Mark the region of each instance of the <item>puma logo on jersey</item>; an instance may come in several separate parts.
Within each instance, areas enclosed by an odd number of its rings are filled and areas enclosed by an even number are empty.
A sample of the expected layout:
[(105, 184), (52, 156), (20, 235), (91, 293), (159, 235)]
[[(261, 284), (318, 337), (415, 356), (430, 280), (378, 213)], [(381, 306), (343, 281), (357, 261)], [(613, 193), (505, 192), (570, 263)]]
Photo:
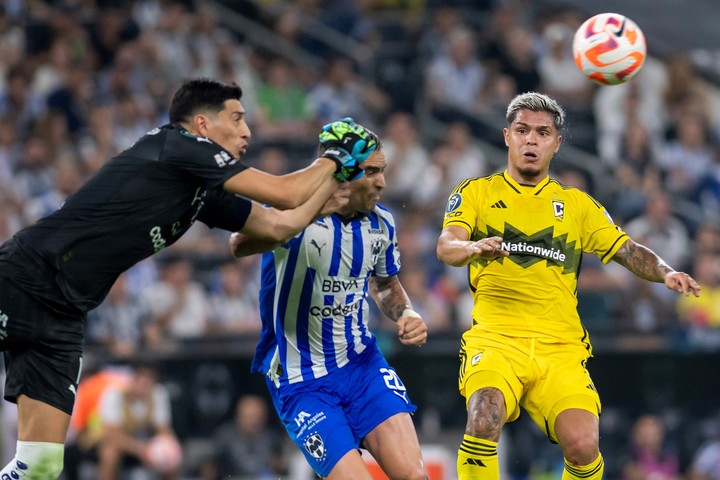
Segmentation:
[(310, 245), (311, 245), (317, 249), (319, 257), (320, 255), (321, 257), (321, 249), (327, 244), (325, 243), (321, 244), (323, 245), (318, 245), (318, 244), (315, 239), (313, 239), (310, 241)]
[(503, 209), (507, 208), (506, 204), (501, 200), (500, 200), (492, 204), (490, 208), (499, 208)]

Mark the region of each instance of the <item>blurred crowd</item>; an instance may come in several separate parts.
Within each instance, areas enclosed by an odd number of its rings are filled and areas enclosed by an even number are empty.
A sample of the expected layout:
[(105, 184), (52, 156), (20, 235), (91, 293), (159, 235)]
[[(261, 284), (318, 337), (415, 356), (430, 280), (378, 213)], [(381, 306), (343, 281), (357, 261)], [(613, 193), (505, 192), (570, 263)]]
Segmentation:
[[(463, 269), (446, 268), (434, 256), (446, 198), (461, 179), (494, 173), (506, 163), (500, 135), (507, 103), (515, 94), (536, 89), (556, 97), (568, 112), (567, 143), (592, 156), (596, 164), (587, 169), (560, 158), (551, 173), (562, 182), (583, 188), (597, 198), (631, 236), (656, 251), (674, 267), (691, 272), (704, 289), (700, 299), (679, 297), (662, 286), (640, 281), (615, 264), (603, 266), (596, 257), (585, 257), (579, 281), (580, 313), (598, 346), (639, 349), (718, 350), (720, 341), (720, 119), (716, 116), (717, 87), (705, 81), (684, 51), (664, 59), (649, 58), (639, 75), (626, 85), (600, 88), (585, 79), (575, 67), (570, 48), (574, 31), (589, 14), (576, 9), (528, 1), (256, 0), (218, 3), (175, 0), (7, 0), (0, 5), (0, 241), (52, 211), (105, 162), (155, 126), (166, 122), (170, 95), (185, 78), (206, 76), (240, 84), (253, 135), (245, 163), (275, 174), (303, 167), (314, 159), (319, 126), (348, 114), (380, 133), (388, 161), (387, 188), (382, 197), (397, 218), (403, 284), (433, 336), (455, 339), (469, 326), (472, 303)], [(177, 245), (131, 269), (119, 279), (105, 302), (89, 315), (86, 345), (112, 359), (130, 359), (139, 352), (178, 352), (184, 344), (243, 338), (253, 344), (260, 329), (257, 304), (259, 258), (231, 259), (225, 234), (196, 225)], [(221, 13), (231, 5), (271, 41), (262, 43), (234, 26)], [(394, 326), (375, 311), (375, 327), (380, 336), (394, 337)], [(293, 45), (304, 57), (283, 54), (282, 45)]]
[[(580, 308), (590, 331), (598, 335), (643, 334), (637, 341), (655, 343), (662, 348), (716, 348), (720, 338), (707, 332), (720, 325), (717, 294), (720, 265), (718, 123), (713, 114), (714, 87), (705, 82), (682, 52), (662, 61), (650, 58), (638, 76), (626, 85), (600, 89), (583, 77), (574, 65), (570, 48), (573, 31), (587, 14), (568, 8), (540, 8), (523, 1), (441, 4), (304, 0), (293, 2), (242, 2), (239, 10), (281, 42), (290, 42), (324, 63), (320, 67), (289, 59), (219, 22), (218, 10), (210, 3), (174, 0), (112, 1), (7, 1), (0, 11), (0, 241), (52, 211), (94, 171), (152, 127), (165, 122), (169, 97), (182, 79), (204, 75), (238, 83), (244, 90), (243, 102), (254, 134), (246, 163), (278, 174), (302, 167), (313, 160), (318, 126), (347, 114), (379, 131), (390, 159), (383, 201), (395, 212), (400, 228), (405, 280), (433, 333), (455, 334), (467, 327), (470, 301), (463, 274), (444, 267), (435, 259), (434, 245), (447, 195), (462, 179), (493, 173), (505, 163), (501, 150), (490, 154), (477, 143), (499, 144), (504, 105), (518, 92), (540, 90), (555, 96), (568, 111), (567, 143), (594, 155), (606, 180), (600, 189), (597, 174), (560, 159), (552, 173), (562, 181), (585, 189), (604, 203), (618, 224), (662, 255), (674, 267), (691, 271), (704, 286), (703, 299), (678, 300), (661, 287), (641, 283), (614, 266), (601, 267), (595, 258), (586, 258), (580, 280)], [(128, 356), (140, 348), (167, 349), (184, 340), (257, 334), (256, 302), (257, 260), (229, 261), (225, 236), (198, 226), (179, 245), (127, 272), (90, 323), (88, 344), (108, 347), (114, 356)], [(315, 22), (323, 32), (333, 28), (347, 43), (323, 43), (307, 27)], [(389, 15), (393, 8), (405, 8), (401, 15)], [(378, 317), (380, 331), (391, 326)], [(443, 119), (429, 128), (427, 118)]]

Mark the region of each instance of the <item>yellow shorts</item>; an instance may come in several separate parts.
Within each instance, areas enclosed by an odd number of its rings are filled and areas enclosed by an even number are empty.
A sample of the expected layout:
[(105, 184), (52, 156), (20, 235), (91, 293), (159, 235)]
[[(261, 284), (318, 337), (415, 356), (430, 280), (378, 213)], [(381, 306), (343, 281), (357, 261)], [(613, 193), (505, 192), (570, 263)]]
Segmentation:
[(496, 387), (504, 394), (509, 422), (517, 420), (521, 406), (546, 434), (551, 442), (557, 442), (554, 430), (554, 423), (558, 414), (567, 409), (575, 408), (585, 410), (599, 416), (601, 409), (600, 399), (586, 367), (586, 362), (591, 356), (589, 346), (581, 343), (563, 343), (548, 339), (510, 337), (473, 328), (463, 335), (460, 355), (459, 390), (467, 402), (474, 392), (485, 387)]

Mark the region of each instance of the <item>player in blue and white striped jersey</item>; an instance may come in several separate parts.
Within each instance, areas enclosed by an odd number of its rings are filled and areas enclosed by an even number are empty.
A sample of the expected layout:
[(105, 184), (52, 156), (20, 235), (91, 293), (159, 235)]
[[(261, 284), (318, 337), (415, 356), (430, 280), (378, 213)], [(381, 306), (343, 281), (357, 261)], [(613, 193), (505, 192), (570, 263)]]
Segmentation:
[[(377, 202), (385, 184), (384, 172), (386, 161), (381, 147), (364, 162), (364, 176), (350, 183), (350, 201), (335, 214), (318, 219), (285, 244), (277, 246), (263, 256), (261, 299), (262, 334), (253, 363), (253, 371), (267, 375), (268, 385), (275, 407), (289, 434), (318, 475), (330, 479), (371, 479), (358, 450), (360, 446), (368, 450), (391, 479), (426, 479), (418, 440), (410, 415), (416, 408), (409, 400), (405, 386), (378, 349), (375, 337), (368, 327), (369, 309), (367, 299), (369, 293), (384, 314), (397, 322), (398, 336), (402, 344), (422, 346), (427, 338), (427, 328), (421, 317), (412, 310), (410, 301), (398, 278), (400, 263), (394, 219), (391, 213)], [(240, 234), (234, 234), (230, 245), (236, 257), (262, 250), (262, 243)]]

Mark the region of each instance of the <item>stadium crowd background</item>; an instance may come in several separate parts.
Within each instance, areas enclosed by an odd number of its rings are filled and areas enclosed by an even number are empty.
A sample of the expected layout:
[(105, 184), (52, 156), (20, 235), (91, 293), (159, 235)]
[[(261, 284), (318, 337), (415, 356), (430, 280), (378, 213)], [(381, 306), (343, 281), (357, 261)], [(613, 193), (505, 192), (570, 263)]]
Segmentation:
[[(418, 417), (421, 440), (456, 447), (462, 427), (463, 406), (454, 389), (459, 334), (467, 328), (471, 303), (463, 269), (446, 268), (436, 258), (434, 249), (447, 196), (460, 180), (492, 173), (506, 164), (501, 135), (506, 104), (517, 93), (536, 90), (555, 96), (567, 110), (569, 129), (552, 173), (563, 182), (581, 187), (596, 197), (631, 236), (655, 250), (674, 267), (691, 272), (704, 289), (700, 300), (678, 297), (661, 286), (639, 281), (618, 265), (602, 266), (596, 258), (585, 257), (579, 283), (580, 312), (599, 357), (619, 352), (673, 359), (720, 351), (720, 125), (717, 86), (699, 71), (686, 50), (655, 56), (648, 37), (650, 58), (636, 79), (623, 86), (599, 88), (580, 75), (571, 59), (570, 46), (575, 28), (592, 13), (569, 6), (528, 1), (338, 0), (250, 0), (219, 2), (162, 0), (6, 0), (0, 7), (0, 241), (52, 211), (106, 161), (155, 126), (166, 122), (170, 95), (184, 78), (206, 76), (239, 83), (253, 136), (245, 162), (277, 174), (305, 166), (314, 158), (316, 134), (321, 124), (349, 115), (380, 133), (388, 159), (387, 188), (382, 200), (396, 215), (403, 263), (402, 282), (431, 330), (427, 351), (403, 355), (394, 339), (394, 326), (375, 311), (375, 329), (384, 348), (398, 355), (398, 369), (404, 379), (436, 357), (447, 361), (431, 383), (405, 381), (421, 408)], [(102, 306), (89, 314), (87, 352), (97, 365), (125, 362), (139, 355), (166, 361), (165, 379), (173, 386), (174, 423), (182, 440), (212, 439), (242, 393), (262, 392), (261, 379), (250, 379), (246, 366), (260, 328), (257, 307), (259, 257), (231, 259), (225, 232), (213, 232), (197, 224), (177, 245), (123, 274)], [(704, 443), (720, 437), (720, 420), (709, 399), (675, 399), (659, 390), (636, 402), (606, 406), (601, 431), (609, 478), (650, 478), (630, 475), (632, 426), (644, 413), (652, 413), (667, 433), (665, 445), (678, 465), (670, 480), (688, 472)], [(523, 421), (508, 434), (507, 469), (517, 478), (541, 478), (559, 465), (560, 453)], [(191, 364), (205, 397), (189, 400), (178, 379)], [(8, 419), (1, 426), (7, 444), (13, 427)], [(266, 429), (278, 430), (271, 413)], [(192, 409), (204, 404), (205, 418)]]

